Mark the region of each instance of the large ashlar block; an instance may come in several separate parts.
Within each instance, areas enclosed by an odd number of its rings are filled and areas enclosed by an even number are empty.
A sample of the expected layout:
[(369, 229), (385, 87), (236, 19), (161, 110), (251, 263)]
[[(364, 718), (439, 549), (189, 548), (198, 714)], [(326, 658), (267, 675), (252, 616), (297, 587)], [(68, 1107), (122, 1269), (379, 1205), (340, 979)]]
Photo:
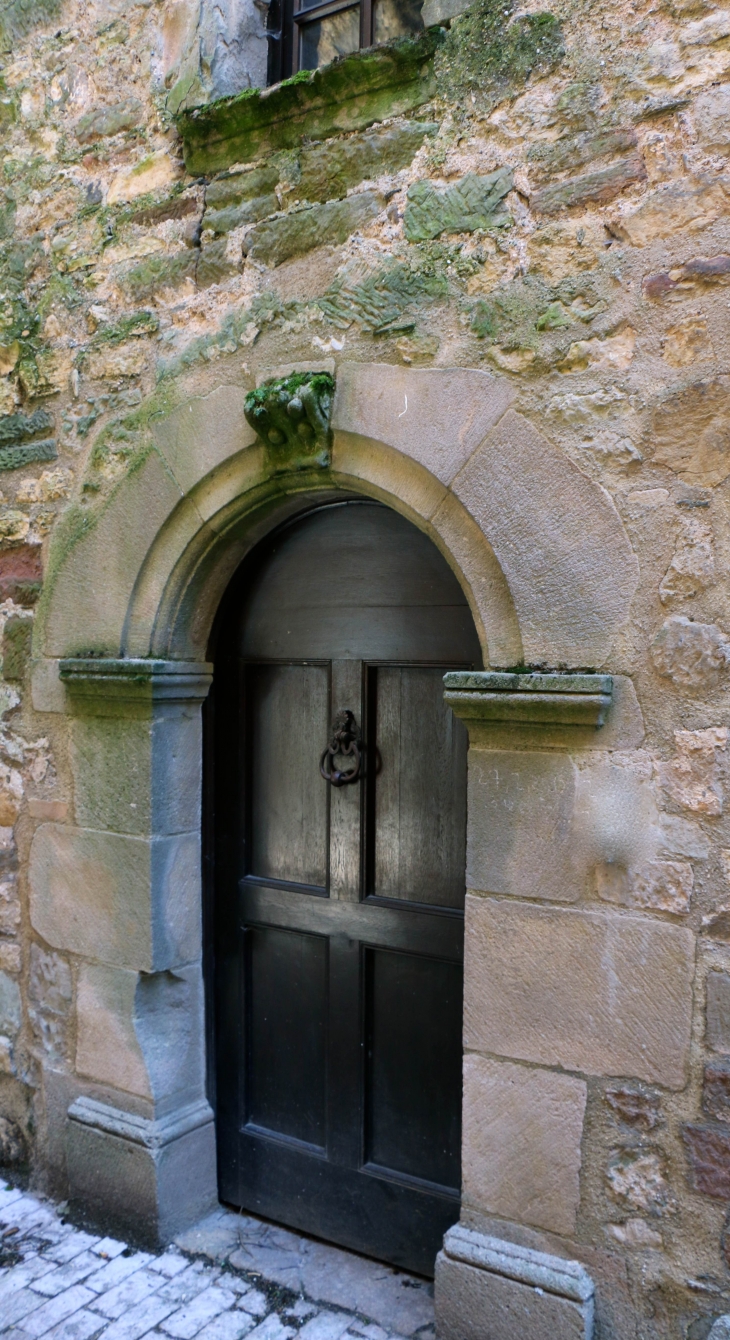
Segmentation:
[(575, 901), (584, 894), (597, 866), (636, 868), (655, 858), (661, 838), (659, 816), (650, 780), (628, 767), (618, 766), (601, 756), (589, 765), (578, 768), (567, 754), (555, 751), (478, 749), (469, 750), (469, 828), (466, 882), (471, 888), (489, 893), (567, 902)]
[(58, 564), (57, 576), (53, 579), (39, 609), (38, 650), (51, 657), (75, 655), (91, 649), (118, 655), (122, 645), (124, 625), (132, 592), (145, 556), (157, 534), (181, 499), (182, 493), (159, 454), (153, 451), (140, 468), (129, 475), (81, 539), (63, 555), (60, 551), (64, 543), (63, 526), (54, 531), (51, 562)]
[(435, 1295), (436, 1320), (439, 1340), (593, 1340), (594, 1288), (591, 1278), (579, 1263), (518, 1246), (456, 1225), (448, 1231), (436, 1262)]
[(200, 703), (191, 703), (187, 707), (157, 708), (152, 719), (94, 715), (76, 719), (72, 726), (72, 760), (76, 819), (82, 827), (139, 835), (169, 835), (197, 831), (200, 825), (200, 781), (202, 750)]
[[(469, 822), (467, 844), (467, 886), (492, 893), (571, 901), (581, 896), (580, 872), (576, 867), (573, 826), (576, 785), (575, 767), (565, 754), (469, 750)], [(544, 860), (546, 849), (551, 853), (549, 861)]]
[(144, 1060), (134, 1028), (134, 1005), (138, 974), (134, 971), (84, 963), (80, 967), (77, 991), (77, 1021), (76, 1072), (80, 1075), (145, 1098), (152, 1097)]
[(183, 492), (188, 493), (201, 479), (227, 460), (255, 443), (257, 434), (247, 423), (244, 415), (245, 389), (230, 385), (218, 387), (206, 397), (197, 397), (177, 407), (170, 415), (153, 423), (153, 433), (165, 460)]
[(483, 371), (461, 368), (431, 369), (410, 369), (382, 364), (344, 363), (338, 371), (331, 426), (336, 430), (359, 434), (382, 441), (421, 463), (441, 482), (447, 484), (467, 461), (488, 432), (504, 413), (514, 398), (514, 389), (506, 379), (500, 380)]
[(472, 895), (467, 898), (465, 958), (465, 1047), (473, 1050), (594, 1075), (635, 1077), (676, 1090), (685, 1085), (689, 1050), (695, 939), (690, 930), (624, 911), (595, 911), (539, 906)]
[(581, 1141), (587, 1094), (586, 1082), (570, 1076), (467, 1054), (464, 1063), (463, 1152), (463, 1193), (465, 1203), (482, 1211), (565, 1235), (574, 1231), (580, 1196)]
[(141, 973), (102, 965), (83, 963), (80, 968), (77, 992), (77, 1022), (76, 1071), (80, 1076), (159, 1104), (164, 1111), (199, 1099), (204, 1091), (204, 1025), (201, 965), (192, 964), (175, 972)]
[(39, 826), (33, 838), (29, 862), (30, 908), (32, 926), (50, 945), (102, 963), (148, 972), (170, 969), (200, 958), (200, 841), (197, 832), (158, 838), (141, 838), (50, 823)]

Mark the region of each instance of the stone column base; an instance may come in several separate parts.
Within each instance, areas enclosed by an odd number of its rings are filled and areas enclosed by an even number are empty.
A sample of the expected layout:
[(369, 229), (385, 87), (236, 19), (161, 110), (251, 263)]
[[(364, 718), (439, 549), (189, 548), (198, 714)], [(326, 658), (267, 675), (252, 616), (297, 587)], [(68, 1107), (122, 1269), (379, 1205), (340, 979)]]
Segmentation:
[(146, 1119), (83, 1096), (69, 1107), (67, 1127), (69, 1198), (104, 1229), (130, 1237), (138, 1243), (156, 1247), (168, 1243), (175, 1235), (194, 1224), (217, 1204), (217, 1183), (214, 1120), (210, 1106), (204, 1099), (158, 1120)]
[(558, 1340), (593, 1340), (594, 1287), (591, 1279), (581, 1264), (522, 1247), (456, 1225), (445, 1234), (444, 1245), (436, 1260), (435, 1293), (436, 1323), (439, 1340)]

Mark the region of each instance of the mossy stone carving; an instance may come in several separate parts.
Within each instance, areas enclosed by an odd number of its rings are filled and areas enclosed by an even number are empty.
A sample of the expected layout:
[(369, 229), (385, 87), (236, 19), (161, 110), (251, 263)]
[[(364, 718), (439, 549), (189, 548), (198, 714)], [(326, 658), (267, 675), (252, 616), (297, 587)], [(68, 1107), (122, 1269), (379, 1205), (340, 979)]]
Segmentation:
[(456, 233), (471, 232), (481, 229), (509, 226), (511, 218), (502, 203), (512, 186), (514, 172), (509, 168), (502, 168), (488, 175), (469, 174), (451, 187), (438, 189), (428, 180), (419, 180), (409, 188), (404, 221), (404, 232), (410, 242), (419, 242), (437, 238), (442, 232)]
[(244, 408), (245, 418), (265, 444), (270, 468), (275, 473), (292, 470), (329, 467), (331, 455), (331, 436), (330, 420), (335, 381), (329, 373), (297, 373), (285, 378), (269, 380), (247, 395)]

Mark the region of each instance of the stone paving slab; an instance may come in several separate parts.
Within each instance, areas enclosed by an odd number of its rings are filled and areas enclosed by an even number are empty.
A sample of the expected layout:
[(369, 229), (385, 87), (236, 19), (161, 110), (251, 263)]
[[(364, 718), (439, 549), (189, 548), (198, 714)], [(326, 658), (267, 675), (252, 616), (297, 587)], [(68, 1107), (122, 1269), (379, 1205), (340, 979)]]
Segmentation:
[(75, 1229), (50, 1202), (0, 1181), (0, 1337), (4, 1340), (418, 1340), (434, 1340), (432, 1286), (422, 1280), (260, 1220), (221, 1208), (161, 1253), (139, 1252), (121, 1241)]

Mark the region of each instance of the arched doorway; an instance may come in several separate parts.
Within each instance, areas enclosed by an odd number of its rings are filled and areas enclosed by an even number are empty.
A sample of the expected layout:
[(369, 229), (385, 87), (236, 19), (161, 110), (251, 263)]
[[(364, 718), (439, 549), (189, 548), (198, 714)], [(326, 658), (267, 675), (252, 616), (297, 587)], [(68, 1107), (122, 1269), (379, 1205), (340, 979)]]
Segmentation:
[(260, 543), (238, 571), (223, 602), (214, 635), (215, 694), (208, 717), (214, 770), (210, 788), (212, 919), (211, 935), (219, 1185), (222, 1200), (403, 1267), (430, 1274), (444, 1232), (459, 1214), (463, 925), (466, 812), (466, 730), (444, 705), (442, 676), (448, 668), (479, 668), (482, 655), (468, 603), (451, 569), (430, 540), (400, 515), (371, 500), (343, 497), (300, 514)]

